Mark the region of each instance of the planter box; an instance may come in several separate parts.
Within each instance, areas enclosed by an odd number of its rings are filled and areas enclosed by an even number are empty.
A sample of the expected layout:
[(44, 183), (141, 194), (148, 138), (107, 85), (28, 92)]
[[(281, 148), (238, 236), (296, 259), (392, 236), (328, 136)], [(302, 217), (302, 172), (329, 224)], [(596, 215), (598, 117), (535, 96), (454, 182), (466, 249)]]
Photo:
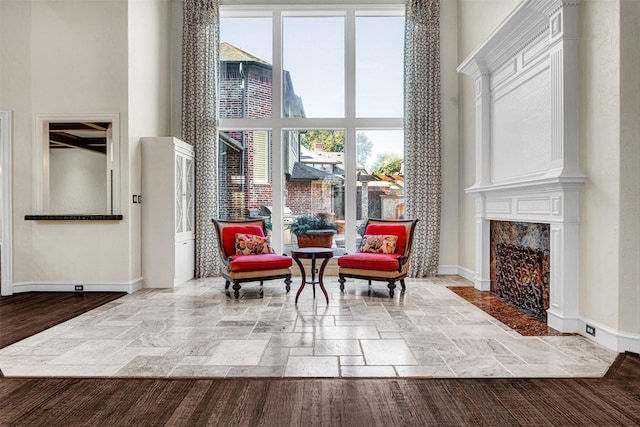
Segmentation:
[(336, 232), (333, 230), (309, 230), (306, 234), (297, 236), (298, 247), (302, 248), (309, 247), (316, 247), (331, 248), (333, 241), (333, 237)]

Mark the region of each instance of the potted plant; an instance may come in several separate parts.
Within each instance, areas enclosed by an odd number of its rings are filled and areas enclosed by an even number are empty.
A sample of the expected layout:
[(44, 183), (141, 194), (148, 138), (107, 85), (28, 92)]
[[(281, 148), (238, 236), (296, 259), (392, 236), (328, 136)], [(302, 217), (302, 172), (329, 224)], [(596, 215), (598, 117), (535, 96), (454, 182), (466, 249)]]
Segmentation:
[(338, 227), (335, 223), (330, 221), (325, 218), (321, 218), (308, 216), (298, 216), (293, 222), (290, 227), (291, 231), (296, 237), (300, 248), (307, 247), (322, 247), (331, 248), (334, 234), (336, 234)]

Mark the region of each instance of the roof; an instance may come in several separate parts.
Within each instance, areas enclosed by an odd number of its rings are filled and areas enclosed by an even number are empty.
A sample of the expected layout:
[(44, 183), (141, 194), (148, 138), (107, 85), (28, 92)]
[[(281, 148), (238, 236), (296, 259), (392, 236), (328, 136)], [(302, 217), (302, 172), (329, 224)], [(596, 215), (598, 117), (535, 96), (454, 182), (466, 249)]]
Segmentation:
[(329, 164), (336, 165), (341, 162), (329, 157), (327, 152), (317, 153), (312, 151), (305, 147), (301, 145), (300, 148), (300, 158), (302, 162), (309, 164)]
[(251, 54), (246, 52), (241, 49), (226, 42), (221, 42), (219, 55), (220, 57), (220, 61), (233, 62), (254, 62), (259, 63), (265, 65), (272, 66), (269, 62), (263, 60)]
[[(323, 154), (329, 158), (334, 160), (338, 162), (338, 167), (344, 170), (346, 166), (345, 163), (345, 152), (324, 152)], [(356, 161), (356, 170), (359, 175), (365, 180), (365, 176), (369, 175), (369, 173), (364, 166), (360, 163)]]
[(219, 136), (220, 140), (237, 151), (241, 151), (244, 150), (243, 144), (240, 142), (231, 137), (225, 132), (221, 131), (220, 133), (219, 131)]
[[(257, 68), (267, 69), (270, 77), (271, 69), (272, 65), (268, 62), (249, 53), (227, 42), (221, 42), (220, 45), (219, 57), (221, 62), (239, 62), (252, 63)], [(295, 92), (290, 74), (287, 70), (284, 70), (283, 93), (283, 109), (285, 117), (306, 117), (303, 102), (301, 97), (295, 94)]]
[(294, 166), (290, 176), (290, 180), (295, 181), (302, 181), (325, 180), (338, 180), (342, 181), (344, 177), (337, 175), (328, 173), (323, 171), (304, 164), (300, 162), (296, 162)]

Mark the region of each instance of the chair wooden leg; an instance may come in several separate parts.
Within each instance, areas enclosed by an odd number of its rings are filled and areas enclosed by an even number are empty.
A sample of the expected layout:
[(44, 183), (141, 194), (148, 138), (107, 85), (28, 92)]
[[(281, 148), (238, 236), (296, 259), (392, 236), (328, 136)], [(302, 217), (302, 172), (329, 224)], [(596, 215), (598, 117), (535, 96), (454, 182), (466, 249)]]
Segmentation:
[(228, 280), (226, 281), (225, 282), (225, 290), (229, 289), (230, 283)]
[(402, 287), (402, 292), (403, 294), (406, 290), (404, 279), (400, 279), (401, 289)]
[(395, 281), (396, 280), (389, 280), (389, 284), (388, 285), (390, 297), (393, 298), (394, 294), (394, 289), (396, 288)]
[(234, 292), (234, 296), (237, 300), (239, 297), (239, 290), (241, 287), (242, 286), (238, 283), (240, 282), (234, 282), (233, 288)]
[(339, 280), (338, 280), (340, 284), (340, 288), (341, 292), (344, 292), (344, 284), (346, 280), (343, 275), (339, 275)]
[(288, 294), (290, 291), (290, 285), (292, 282), (291, 278), (290, 277), (287, 277), (286, 279), (285, 277), (286, 291)]

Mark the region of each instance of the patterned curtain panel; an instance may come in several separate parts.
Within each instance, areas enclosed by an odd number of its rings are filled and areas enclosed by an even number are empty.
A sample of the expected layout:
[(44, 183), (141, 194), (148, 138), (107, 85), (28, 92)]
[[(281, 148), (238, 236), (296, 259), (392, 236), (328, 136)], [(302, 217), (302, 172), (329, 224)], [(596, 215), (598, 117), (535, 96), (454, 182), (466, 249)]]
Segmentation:
[(412, 257), (409, 272), (409, 277), (425, 277), (437, 275), (439, 260), (441, 201), (441, 116), (439, 28), (440, 0), (405, 0), (405, 72), (404, 76), (405, 160), (405, 210), (407, 218), (419, 218), (413, 242)]
[(217, 129), (217, 101), (219, 66), (219, 7), (218, 0), (184, 0), (183, 5), (182, 114), (182, 140), (194, 146), (196, 170), (195, 168), (195, 277), (199, 278), (220, 275), (220, 261), (218, 256), (215, 229), (211, 219), (218, 217), (217, 182), (218, 134)]

